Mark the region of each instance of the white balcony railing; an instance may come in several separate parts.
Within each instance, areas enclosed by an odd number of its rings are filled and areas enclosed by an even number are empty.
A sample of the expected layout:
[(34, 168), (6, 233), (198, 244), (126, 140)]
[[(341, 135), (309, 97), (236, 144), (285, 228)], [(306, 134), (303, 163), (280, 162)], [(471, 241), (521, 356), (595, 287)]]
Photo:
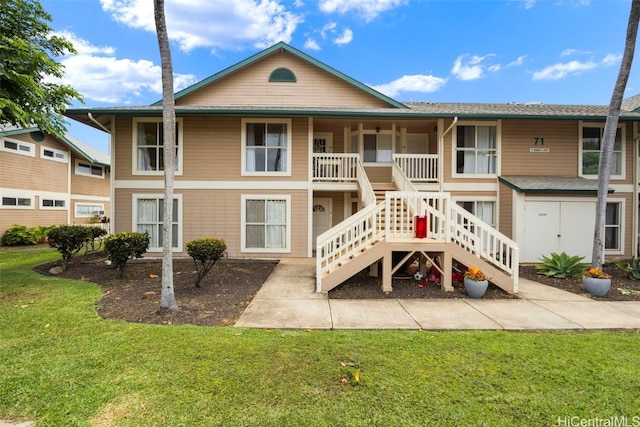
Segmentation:
[(393, 159), (403, 171), (410, 181), (415, 182), (438, 182), (438, 154), (394, 154)]
[(357, 167), (359, 155), (348, 153), (313, 153), (312, 166), (312, 173), (313, 181), (346, 182), (355, 182), (357, 179)]

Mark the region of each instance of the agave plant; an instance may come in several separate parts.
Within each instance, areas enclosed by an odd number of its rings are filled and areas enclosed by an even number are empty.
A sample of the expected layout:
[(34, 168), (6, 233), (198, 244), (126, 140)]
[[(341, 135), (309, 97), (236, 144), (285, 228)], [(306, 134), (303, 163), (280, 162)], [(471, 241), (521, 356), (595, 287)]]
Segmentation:
[(582, 272), (590, 265), (586, 263), (581, 262), (585, 257), (575, 256), (571, 256), (563, 252), (561, 254), (551, 253), (549, 257), (543, 256), (540, 260), (542, 263), (536, 266), (538, 273), (550, 277), (561, 278), (574, 277), (578, 277), (582, 275)]
[(616, 266), (627, 273), (629, 278), (635, 280), (640, 280), (640, 258), (634, 257), (628, 262), (616, 262)]

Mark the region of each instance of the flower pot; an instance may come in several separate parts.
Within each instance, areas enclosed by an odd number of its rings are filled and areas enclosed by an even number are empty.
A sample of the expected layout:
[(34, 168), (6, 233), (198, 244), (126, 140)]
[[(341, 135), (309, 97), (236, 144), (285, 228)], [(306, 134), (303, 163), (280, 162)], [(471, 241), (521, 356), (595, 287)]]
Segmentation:
[(478, 299), (483, 297), (488, 287), (488, 280), (478, 281), (472, 280), (466, 277), (465, 277), (463, 281), (467, 295), (472, 298)]
[(607, 278), (582, 277), (583, 283), (590, 294), (596, 296), (602, 296), (606, 295), (609, 290), (611, 283), (611, 279)]

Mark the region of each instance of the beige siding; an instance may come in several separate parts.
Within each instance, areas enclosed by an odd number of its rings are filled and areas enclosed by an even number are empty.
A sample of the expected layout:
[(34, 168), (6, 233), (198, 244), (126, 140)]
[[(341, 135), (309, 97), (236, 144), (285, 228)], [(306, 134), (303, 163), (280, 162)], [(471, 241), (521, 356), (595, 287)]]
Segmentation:
[(62, 225), (67, 223), (67, 214), (66, 210), (41, 210), (37, 208), (32, 210), (24, 209), (0, 209), (0, 236), (2, 236), (7, 229), (16, 224), (26, 226), (28, 227), (39, 226)]
[[(307, 257), (307, 228), (309, 208), (306, 191), (292, 191), (284, 193), (276, 191), (254, 190), (237, 191), (233, 190), (185, 190), (174, 192), (175, 196), (182, 195), (182, 239), (183, 247), (188, 242), (196, 238), (208, 236), (223, 238), (227, 244), (229, 256), (235, 258), (264, 258)], [(241, 253), (241, 202), (243, 194), (280, 196), (281, 195), (291, 195), (291, 253)], [(116, 190), (116, 203), (115, 222), (111, 223), (115, 232), (133, 231), (132, 218), (132, 199), (134, 194), (157, 194), (161, 196), (161, 192), (148, 191), (143, 189), (133, 190)], [(185, 251), (177, 254), (177, 256), (186, 256)]]
[(80, 161), (86, 164), (88, 161), (75, 157), (72, 159), (71, 182), (71, 193), (81, 195), (90, 195), (108, 197), (110, 193), (110, 175), (106, 171), (103, 167), (103, 178), (88, 176), (76, 173), (76, 161)]
[[(385, 107), (389, 105), (376, 97), (313, 65), (283, 50), (273, 54), (249, 66), (177, 100), (176, 105), (228, 105), (261, 106), (352, 106)], [(288, 68), (296, 75), (297, 81), (294, 83), (268, 82), (271, 72), (280, 67)]]
[(373, 183), (383, 183), (387, 184), (392, 182), (391, 177), (391, 167), (365, 167), (365, 170), (370, 182)]
[(505, 185), (500, 183), (499, 188), (499, 197), (497, 205), (498, 213), (497, 211), (498, 219), (498, 231), (513, 239), (513, 190)]

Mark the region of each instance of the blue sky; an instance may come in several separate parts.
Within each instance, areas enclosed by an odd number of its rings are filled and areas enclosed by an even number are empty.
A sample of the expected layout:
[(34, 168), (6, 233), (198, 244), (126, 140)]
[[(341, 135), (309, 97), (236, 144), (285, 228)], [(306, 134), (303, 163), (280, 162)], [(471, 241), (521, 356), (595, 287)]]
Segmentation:
[[(234, 64), (279, 41), (284, 41), (334, 68), (400, 101), (466, 102), (572, 104), (608, 104), (618, 71), (624, 45), (631, 0), (239, 0), (165, 0), (168, 30), (171, 40), (176, 89), (181, 89)], [(79, 54), (60, 59), (66, 68), (65, 81), (83, 93), (86, 107), (135, 105), (147, 105), (161, 99), (159, 54), (154, 29), (152, 0), (42, 0), (43, 7), (52, 15), (51, 27), (74, 43)], [(106, 152), (108, 136), (72, 121), (68, 133)], [(634, 66), (627, 87), (626, 97), (640, 93), (640, 74)]]

